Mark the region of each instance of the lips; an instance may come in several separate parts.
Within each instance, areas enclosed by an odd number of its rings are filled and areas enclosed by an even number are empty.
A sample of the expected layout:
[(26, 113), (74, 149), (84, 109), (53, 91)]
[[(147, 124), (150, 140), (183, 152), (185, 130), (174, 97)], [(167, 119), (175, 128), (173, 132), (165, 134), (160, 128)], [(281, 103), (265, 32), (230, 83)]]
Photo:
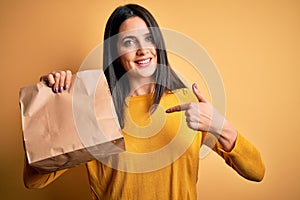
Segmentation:
[(148, 66), (151, 62), (152, 58), (148, 58), (144, 59), (135, 61), (136, 64), (140, 66)]

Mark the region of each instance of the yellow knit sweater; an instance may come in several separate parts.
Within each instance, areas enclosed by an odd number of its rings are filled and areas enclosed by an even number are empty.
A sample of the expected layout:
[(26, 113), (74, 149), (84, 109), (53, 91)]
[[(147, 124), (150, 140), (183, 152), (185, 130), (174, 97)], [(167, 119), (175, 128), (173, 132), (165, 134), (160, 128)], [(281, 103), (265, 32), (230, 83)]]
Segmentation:
[[(90, 185), (92, 193), (92, 199), (123, 200), (151, 200), (155, 199), (164, 200), (196, 200), (196, 184), (198, 176), (199, 155), (200, 149), (203, 139), (206, 134), (201, 132), (192, 130), (187, 127), (185, 120), (184, 112), (179, 112), (166, 114), (165, 110), (173, 106), (190, 102), (197, 100), (192, 92), (186, 89), (180, 89), (173, 93), (169, 93), (163, 96), (159, 105), (154, 113), (150, 114), (152, 102), (150, 94), (132, 97), (126, 99), (125, 113), (125, 126), (123, 131), (126, 147), (126, 152), (99, 160), (101, 161), (96, 160), (86, 163)], [(262, 180), (265, 169), (259, 153), (254, 146), (239, 134), (232, 152), (225, 152), (219, 143), (213, 143), (213, 150), (223, 157), (227, 164), (234, 168), (238, 173), (247, 179), (257, 181)], [(25, 185), (30, 188), (40, 188), (45, 186), (61, 175), (65, 170), (33, 177), (26, 169), (24, 176)]]

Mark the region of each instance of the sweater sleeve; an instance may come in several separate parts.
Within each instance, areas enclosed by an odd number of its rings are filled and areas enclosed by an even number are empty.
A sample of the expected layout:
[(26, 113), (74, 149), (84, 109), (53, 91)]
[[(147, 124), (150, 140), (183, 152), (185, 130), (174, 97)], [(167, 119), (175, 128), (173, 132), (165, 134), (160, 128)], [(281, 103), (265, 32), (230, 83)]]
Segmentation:
[(224, 159), (226, 163), (230, 166), (239, 174), (243, 177), (249, 180), (254, 181), (260, 182), (263, 178), (265, 173), (265, 167), (260, 154), (258, 150), (248, 141), (239, 133), (238, 134), (234, 148), (229, 152), (224, 151), (222, 148), (221, 143), (217, 142), (213, 149), (216, 152)]
[(25, 161), (25, 164), (23, 172), (23, 179), (25, 187), (29, 189), (34, 189), (43, 188), (52, 182), (60, 176), (65, 172), (68, 170), (66, 169), (57, 171), (50, 173), (40, 173), (33, 168)]

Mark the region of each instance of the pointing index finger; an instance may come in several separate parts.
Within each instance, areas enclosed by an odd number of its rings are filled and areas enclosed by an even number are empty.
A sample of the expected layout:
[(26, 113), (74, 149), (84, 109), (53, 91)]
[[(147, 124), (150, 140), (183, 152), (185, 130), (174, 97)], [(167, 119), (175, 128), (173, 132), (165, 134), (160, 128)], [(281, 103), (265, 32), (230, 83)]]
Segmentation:
[(166, 110), (166, 113), (170, 113), (183, 111), (188, 109), (188, 104), (181, 104), (183, 105), (178, 105), (170, 108)]

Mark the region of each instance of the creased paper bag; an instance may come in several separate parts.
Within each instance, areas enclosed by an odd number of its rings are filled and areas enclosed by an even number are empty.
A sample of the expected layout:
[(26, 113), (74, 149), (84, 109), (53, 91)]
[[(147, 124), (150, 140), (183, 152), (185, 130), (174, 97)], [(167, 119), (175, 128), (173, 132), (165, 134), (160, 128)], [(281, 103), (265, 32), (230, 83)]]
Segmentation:
[(42, 82), (28, 87), (21, 88), (20, 93), (20, 102), (24, 145), (28, 162), (31, 166), (42, 172), (51, 172), (61, 169), (68, 168), (99, 158), (122, 152), (125, 148), (124, 140), (116, 116), (111, 96), (106, 79), (102, 70), (85, 70), (77, 73), (73, 79), (72, 84), (68, 90), (55, 94), (52, 90)]

